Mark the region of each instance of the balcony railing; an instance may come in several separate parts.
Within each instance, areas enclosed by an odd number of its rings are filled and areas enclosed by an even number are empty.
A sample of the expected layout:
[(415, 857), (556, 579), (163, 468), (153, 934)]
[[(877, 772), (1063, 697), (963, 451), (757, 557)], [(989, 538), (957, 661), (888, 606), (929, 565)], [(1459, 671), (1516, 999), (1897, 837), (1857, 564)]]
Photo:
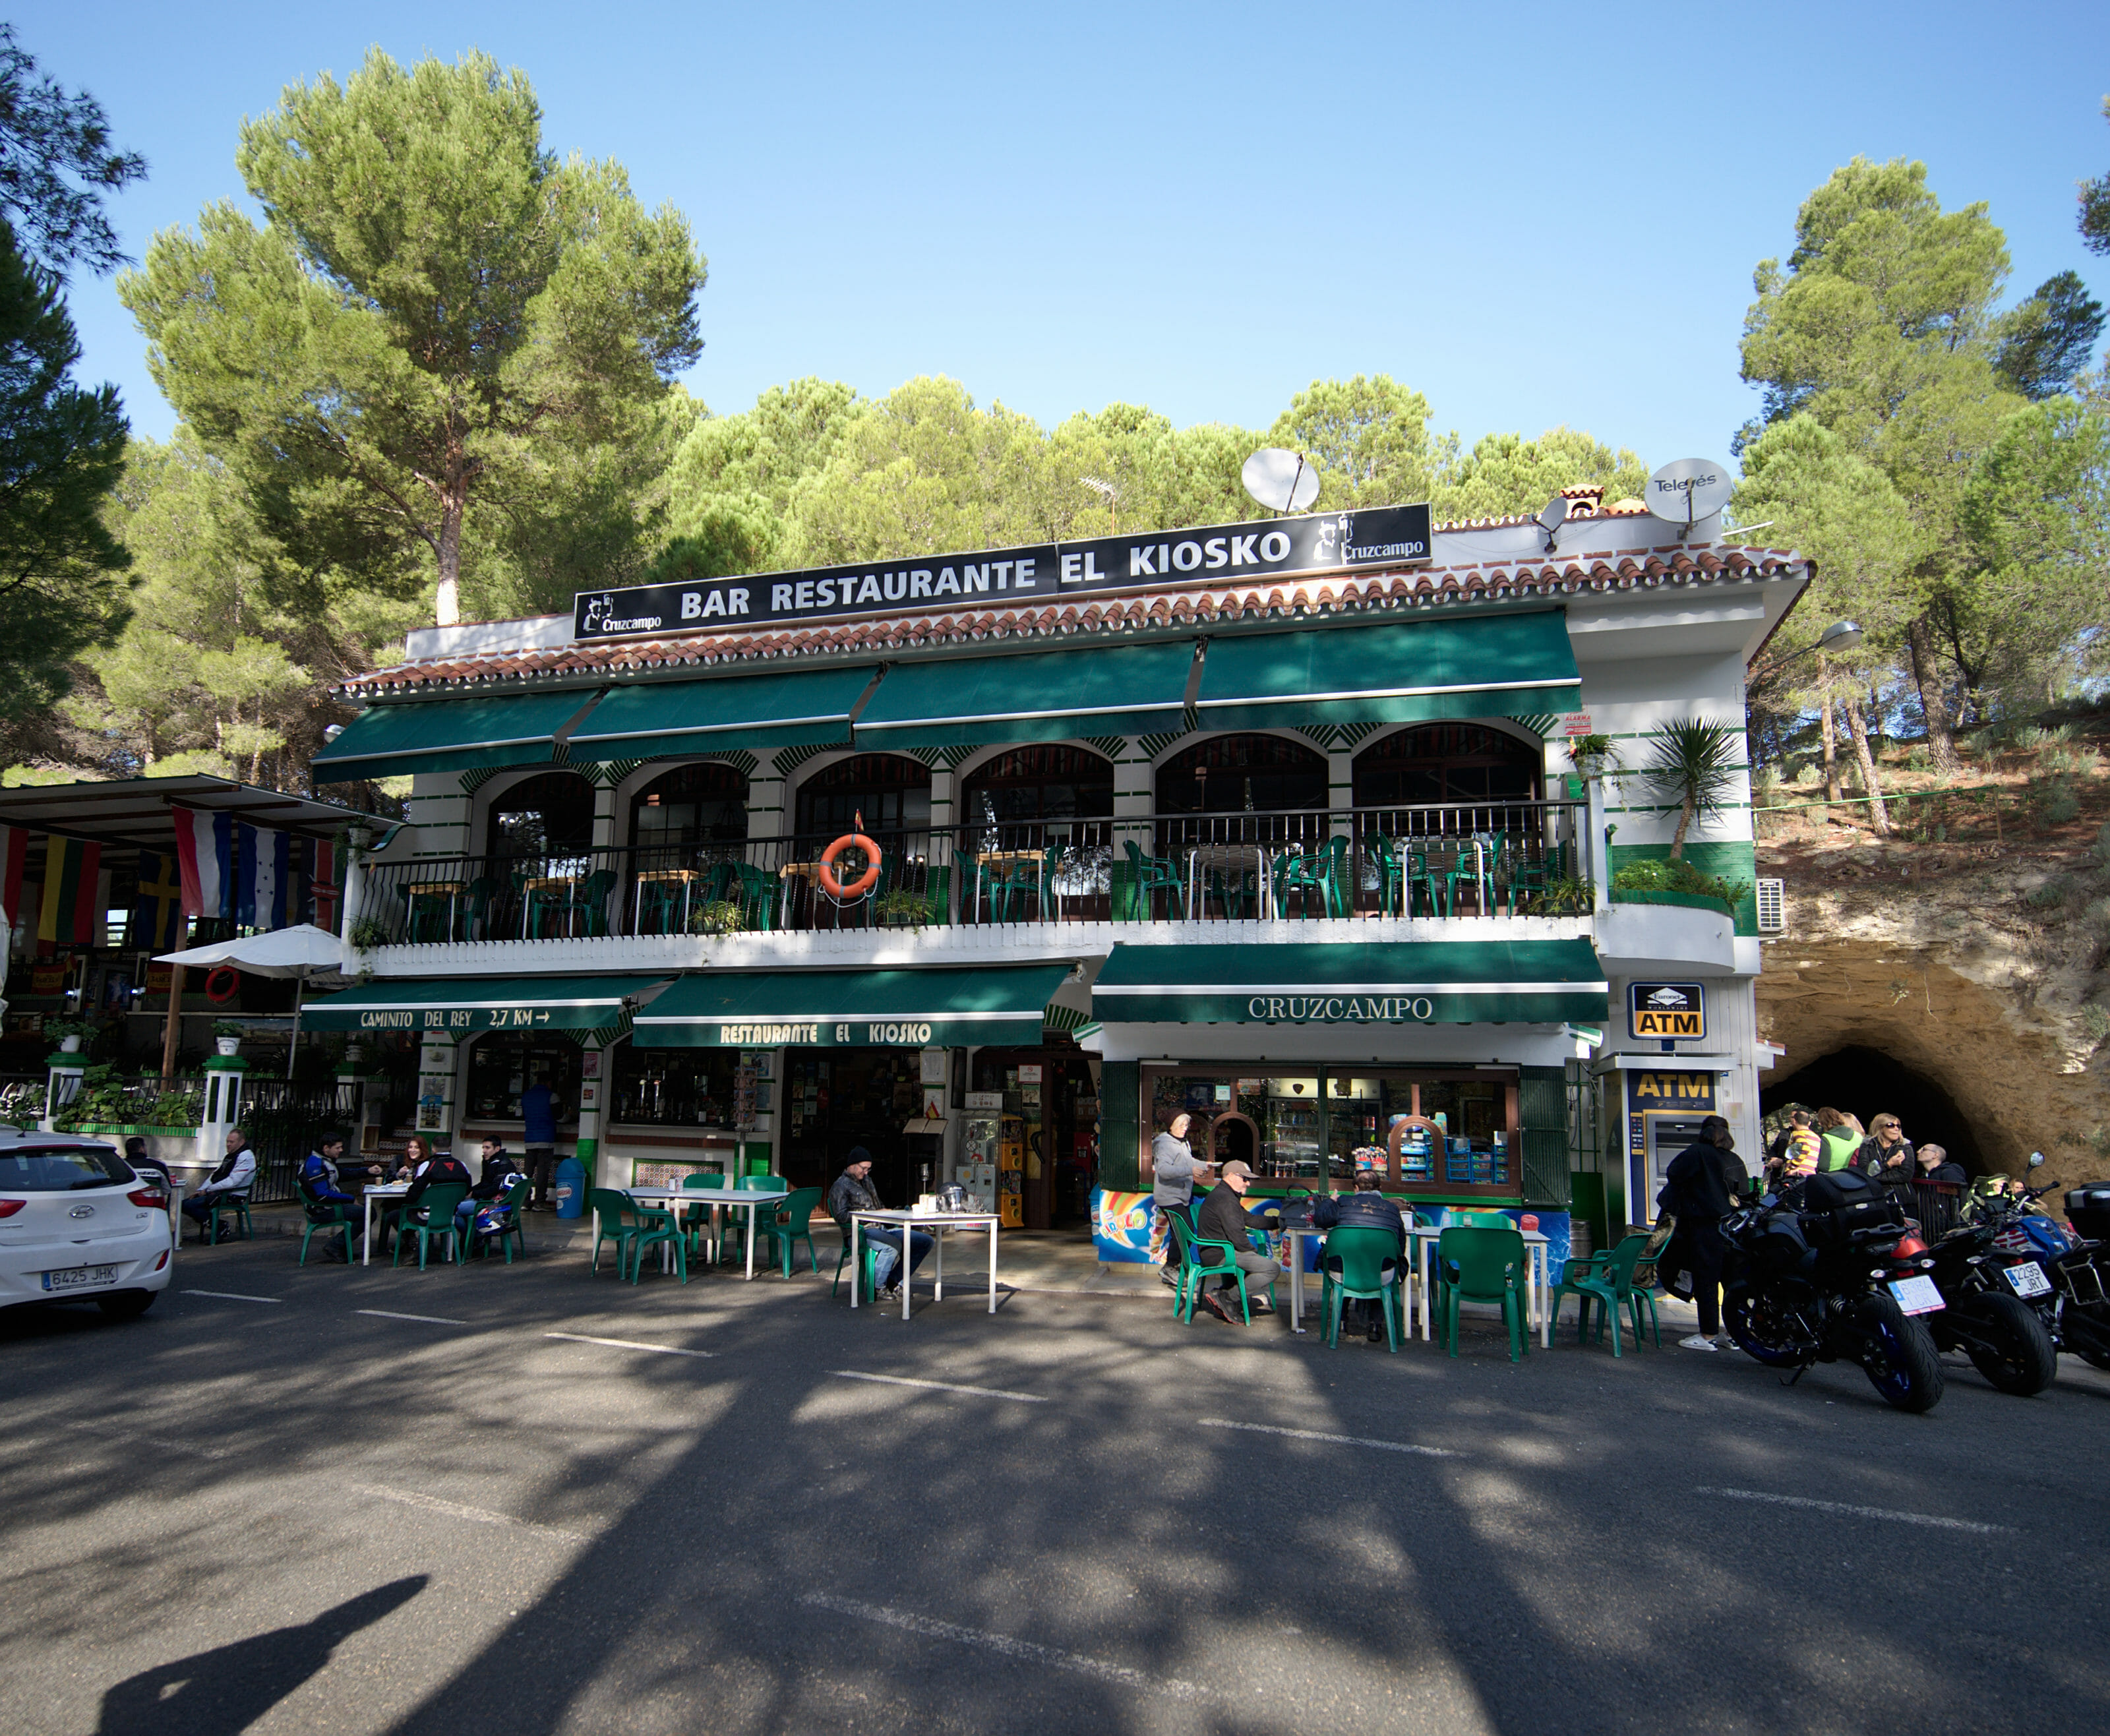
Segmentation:
[(829, 888), (822, 870), (831, 838), (814, 837), (584, 849), (551, 856), (428, 858), (370, 866), (360, 910), (398, 944), (826, 929), (1179, 920), (1220, 921), (1587, 912), (1578, 849), (1582, 803), (1506, 801), (1388, 807), (1011, 821), (873, 834), (876, 858), (855, 844), (837, 854)]

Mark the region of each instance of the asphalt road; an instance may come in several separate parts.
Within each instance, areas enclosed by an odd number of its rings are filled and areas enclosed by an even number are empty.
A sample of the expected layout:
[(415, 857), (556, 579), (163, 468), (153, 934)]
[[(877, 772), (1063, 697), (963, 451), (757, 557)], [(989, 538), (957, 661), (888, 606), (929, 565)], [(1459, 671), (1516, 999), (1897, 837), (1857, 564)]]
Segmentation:
[(1925, 1418), (1887, 1409), (1855, 1368), (1819, 1368), (1792, 1390), (1739, 1354), (1556, 1349), (1513, 1368), (1492, 1330), (1470, 1333), (1463, 1357), (1289, 1337), (1280, 1325), (1176, 1324), (1166, 1302), (1014, 1295), (992, 1318), (973, 1294), (901, 1320), (835, 1303), (813, 1279), (595, 1280), (576, 1255), (455, 1271), (296, 1269), (288, 1241), (185, 1252), (171, 1292), (135, 1323), (70, 1309), (0, 1318), (0, 1729), (17, 1733), (701, 1731), (2099, 1731), (2110, 1725), (2104, 1562), (2110, 1381), (2071, 1359), (2042, 1398), (2004, 1398), (1953, 1359), (1946, 1399)]

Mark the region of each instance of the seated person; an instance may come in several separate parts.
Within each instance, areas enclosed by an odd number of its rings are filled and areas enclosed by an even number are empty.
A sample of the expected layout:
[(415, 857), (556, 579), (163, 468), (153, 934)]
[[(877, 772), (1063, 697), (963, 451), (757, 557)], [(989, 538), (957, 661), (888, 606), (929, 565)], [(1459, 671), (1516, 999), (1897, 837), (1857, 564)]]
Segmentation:
[(469, 1196), (456, 1209), (457, 1226), (465, 1235), (479, 1205), (496, 1203), (502, 1198), (515, 1177), (527, 1173), (516, 1158), (505, 1150), (500, 1137), (489, 1134), (483, 1138), (480, 1150), (480, 1173)]
[[(1383, 1229), (1392, 1236), (1396, 1253), (1404, 1255), (1406, 1223), (1398, 1206), (1379, 1191), (1383, 1178), (1374, 1168), (1364, 1167), (1357, 1169), (1354, 1181), (1355, 1191), (1343, 1198), (1325, 1194), (1314, 1203), (1311, 1221), (1315, 1227), (1329, 1230), (1338, 1225)], [(1351, 1299), (1346, 1305), (1349, 1324), (1364, 1322), (1368, 1338), (1374, 1343), (1384, 1337), (1383, 1318), (1361, 1300)]]
[(202, 1241), (205, 1224), (215, 1201), (238, 1196), (246, 1198), (256, 1173), (256, 1160), (241, 1130), (230, 1129), (225, 1137), (225, 1154), (218, 1167), (190, 1197), (183, 1201), (182, 1211), (199, 1225)]
[(165, 1191), (172, 1186), (170, 1173), (165, 1162), (149, 1154), (146, 1138), (136, 1135), (127, 1137), (125, 1143), (125, 1160), (142, 1180), (157, 1181)]
[[(1247, 1275), (1247, 1294), (1266, 1312), (1273, 1312), (1271, 1296), (1265, 1296), (1281, 1273), (1276, 1261), (1253, 1249), (1251, 1239), (1252, 1226), (1247, 1216), (1243, 1199), (1253, 1178), (1249, 1167), (1236, 1159), (1221, 1166), (1219, 1182), (1203, 1201), (1197, 1218), (1200, 1237), (1229, 1244), (1238, 1264)], [(1199, 1297), (1203, 1305), (1221, 1319), (1234, 1320), (1221, 1299), (1224, 1290), (1235, 1286), (1235, 1279), (1222, 1278), (1214, 1295), (1205, 1286)], [(1202, 1255), (1216, 1259), (1216, 1250), (1204, 1250)]]
[[(301, 1167), (297, 1183), (303, 1200), (318, 1222), (360, 1223), (362, 1219), (360, 1200), (342, 1187), (339, 1169), (346, 1144), (342, 1135), (332, 1132), (321, 1136)], [(325, 1257), (333, 1259), (342, 1258), (333, 1240)], [(366, 1166), (364, 1173), (371, 1179), (381, 1173), (378, 1166)]]
[(1967, 1184), (1968, 1178), (1961, 1165), (1950, 1160), (1945, 1147), (1935, 1143), (1926, 1143), (1916, 1147), (1917, 1179), (1925, 1182), (1950, 1183), (1961, 1187)]
[[(852, 1213), (885, 1209), (869, 1179), (873, 1161), (869, 1152), (859, 1146), (851, 1149), (844, 1168), (832, 1184), (826, 1199), (826, 1209), (843, 1234), (845, 1248), (850, 1245)], [(899, 1267), (903, 1240), (899, 1226), (867, 1223), (858, 1227), (858, 1241), (876, 1247), (876, 1281), (881, 1300), (890, 1300), (899, 1294), (894, 1275)], [(933, 1238), (920, 1231), (910, 1232), (908, 1282), (933, 1246)]]
[(410, 1189), (400, 1204), (384, 1211), (382, 1223), (384, 1246), (390, 1227), (428, 1223), (428, 1209), (420, 1204), (425, 1189), (434, 1184), (473, 1185), (467, 1168), (449, 1153), (435, 1155), (428, 1142), (419, 1136), (412, 1136), (407, 1145), (405, 1160), (410, 1182)]

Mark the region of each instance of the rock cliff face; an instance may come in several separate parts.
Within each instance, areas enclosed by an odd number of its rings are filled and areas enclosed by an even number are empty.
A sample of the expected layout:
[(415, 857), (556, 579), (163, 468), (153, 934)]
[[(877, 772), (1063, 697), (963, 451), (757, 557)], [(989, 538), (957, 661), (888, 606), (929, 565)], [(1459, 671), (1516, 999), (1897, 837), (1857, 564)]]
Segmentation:
[(1788, 1051), (1760, 1081), (1767, 1108), (1787, 1101), (1831, 1104), (1863, 1119), (1885, 1109), (1899, 1114), (1916, 1140), (1944, 1133), (1968, 1168), (2026, 1177), (2033, 1150), (2048, 1160), (2031, 1180), (2063, 1187), (2110, 1176), (2110, 1075), (2094, 1031), (2109, 1024), (2099, 1010), (2107, 934), (2095, 858), (2081, 852), (1966, 851), (1873, 842), (1848, 832), (1832, 839), (1761, 850), (1760, 874), (1781, 873), (1787, 882), (1788, 933), (1768, 944), (1756, 990), (1759, 1034)]

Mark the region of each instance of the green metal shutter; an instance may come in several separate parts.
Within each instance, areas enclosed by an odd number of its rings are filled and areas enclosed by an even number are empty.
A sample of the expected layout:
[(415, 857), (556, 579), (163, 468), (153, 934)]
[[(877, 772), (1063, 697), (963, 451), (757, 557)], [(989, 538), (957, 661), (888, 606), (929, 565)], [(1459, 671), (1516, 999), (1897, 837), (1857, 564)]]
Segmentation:
[(1099, 1187), (1112, 1191), (1134, 1191), (1139, 1188), (1139, 1155), (1138, 1149), (1138, 1103), (1139, 1065), (1136, 1062), (1103, 1062), (1101, 1071)]
[(1522, 1148), (1521, 1182), (1524, 1205), (1564, 1212), (1570, 1208), (1570, 1188), (1569, 1170), (1565, 1076), (1564, 1069), (1526, 1066), (1520, 1069), (1519, 1108)]

